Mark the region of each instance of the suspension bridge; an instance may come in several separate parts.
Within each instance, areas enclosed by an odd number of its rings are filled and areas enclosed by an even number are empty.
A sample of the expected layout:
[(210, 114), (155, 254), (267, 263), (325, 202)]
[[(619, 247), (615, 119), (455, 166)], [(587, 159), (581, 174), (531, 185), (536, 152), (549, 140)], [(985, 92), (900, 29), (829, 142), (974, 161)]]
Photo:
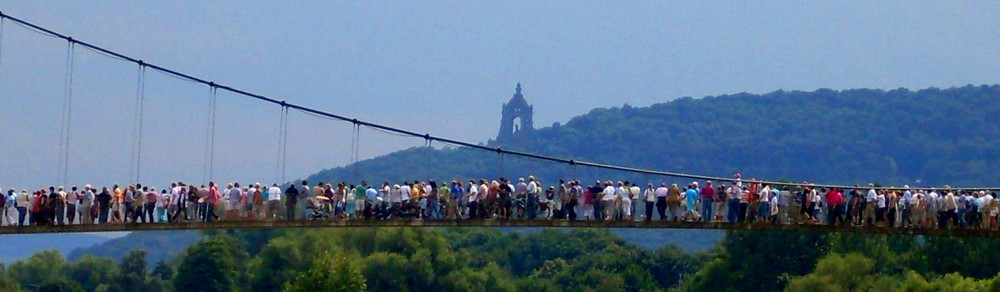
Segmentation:
[[(74, 125), (82, 122), (73, 114), (74, 83), (77, 48), (82, 48), (121, 62), (128, 63), (136, 67), (135, 100), (132, 111), (128, 181), (133, 183), (142, 181), (167, 180), (160, 177), (143, 177), (143, 153), (150, 145), (143, 145), (144, 131), (150, 126), (145, 122), (146, 106), (147, 71), (152, 71), (205, 87), (209, 91), (205, 121), (203, 182), (216, 179), (216, 139), (219, 109), (218, 103), (220, 91), (280, 109), (274, 176), (275, 181), (286, 183), (289, 137), (289, 115), (294, 112), (352, 125), (351, 165), (356, 165), (359, 159), (359, 133), (363, 128), (422, 141), (429, 148), (435, 143), (478, 151), (483, 155), (496, 155), (502, 162), (505, 157), (515, 157), (567, 166), (575, 172), (578, 167), (650, 176), (697, 180), (729, 181), (733, 178), (658, 170), (588, 161), (495, 147), (427, 133), (422, 133), (344, 115), (248, 91), (152, 63), (74, 38), (22, 19), (0, 12), (0, 86), (4, 85), (3, 68), (6, 46), (17, 45), (3, 39), (5, 24), (12, 23), (31, 32), (52, 37), (65, 42), (66, 48), (62, 106), (58, 155), (59, 164), (55, 181), (60, 185), (70, 186), (71, 151), (78, 133), (73, 133)], [(198, 229), (251, 229), (274, 228), (351, 227), (558, 227), (721, 229), (730, 230), (777, 230), (801, 232), (850, 232), (898, 234), (963, 236), (997, 236), (997, 230), (861, 227), (789, 224), (770, 224), (617, 221), (499, 220), (331, 220), (327, 221), (232, 221), (156, 224), (118, 224), (43, 226), (14, 226), (0, 227), (0, 234)], [(757, 180), (753, 182), (775, 186), (800, 187), (803, 183)], [(832, 184), (810, 183), (809, 187), (851, 189), (856, 186)], [(1000, 187), (954, 187), (958, 189), (995, 191)], [(891, 189), (887, 187), (872, 187), (864, 189)]]

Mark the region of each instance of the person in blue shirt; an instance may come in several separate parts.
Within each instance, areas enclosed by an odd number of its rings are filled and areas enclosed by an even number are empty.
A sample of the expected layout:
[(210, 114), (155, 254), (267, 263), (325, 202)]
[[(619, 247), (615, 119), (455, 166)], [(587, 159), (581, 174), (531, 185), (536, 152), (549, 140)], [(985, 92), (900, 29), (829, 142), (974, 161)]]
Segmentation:
[(902, 212), (902, 224), (904, 227), (908, 227), (912, 226), (911, 213), (912, 211), (910, 207), (910, 202), (913, 196), (910, 190), (908, 185), (904, 185), (904, 190), (899, 208)]
[(698, 187), (696, 182), (691, 185), (685, 190), (685, 195), (687, 206), (687, 212), (689, 217), (686, 219), (695, 220), (694, 213), (696, 209), (696, 201), (698, 194), (696, 190)]
[(463, 217), (462, 210), (466, 207), (467, 200), (463, 200), (465, 191), (461, 181), (453, 180), (451, 186), (451, 197), (449, 201), (448, 212), (450, 218), (455, 219), (462, 219)]
[(377, 203), (378, 196), (378, 192), (372, 185), (368, 185), (365, 191), (365, 199), (363, 208), (363, 216), (366, 218), (371, 218), (372, 211)]

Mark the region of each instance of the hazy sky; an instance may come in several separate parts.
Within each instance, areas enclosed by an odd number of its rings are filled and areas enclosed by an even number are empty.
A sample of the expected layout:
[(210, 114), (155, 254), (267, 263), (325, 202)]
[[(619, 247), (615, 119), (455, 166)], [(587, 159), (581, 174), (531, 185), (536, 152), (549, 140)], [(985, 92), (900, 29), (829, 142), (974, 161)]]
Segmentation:
[[(498, 131), (501, 104), (512, 96), (515, 83), (522, 82), (526, 99), (535, 106), (535, 127), (547, 126), (600, 107), (655, 104), (679, 97), (782, 90), (945, 87), (999, 82), (1000, 69), (1000, 1), (899, 1), (759, 2), (736, 4), (725, 1), (647, 2), (519, 1), (352, 1), (3, 1), (1, 11), (85, 41), (216, 82), (313, 107), (403, 128), (477, 142), (493, 138)], [(4, 23), (0, 88), (0, 185), (22, 188), (54, 184), (59, 169), (58, 154), (66, 42), (32, 33), (9, 22)], [(128, 182), (137, 67), (78, 47), (75, 54), (74, 94), (68, 177), (73, 184)], [(148, 70), (142, 158), (142, 181), (160, 184), (172, 180), (200, 181), (203, 176), (208, 88)], [(275, 181), (279, 108), (223, 92), (219, 97), (215, 179), (270, 182)], [(290, 116), (288, 179), (349, 162), (352, 126), (295, 113)], [(363, 129), (360, 155), (363, 159), (422, 144), (422, 140), (398, 138)]]

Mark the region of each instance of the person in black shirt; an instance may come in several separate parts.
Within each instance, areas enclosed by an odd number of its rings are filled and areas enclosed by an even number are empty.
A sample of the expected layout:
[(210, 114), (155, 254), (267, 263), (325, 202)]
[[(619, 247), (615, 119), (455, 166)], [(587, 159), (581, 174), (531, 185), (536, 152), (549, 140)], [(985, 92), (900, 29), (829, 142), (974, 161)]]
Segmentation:
[(101, 193), (97, 195), (95, 199), (98, 205), (98, 220), (99, 224), (103, 224), (107, 223), (110, 204), (112, 197), (107, 187), (103, 187)]
[(509, 219), (509, 212), (511, 205), (511, 195), (513, 191), (510, 187), (509, 182), (501, 177), (500, 182), (498, 194), (499, 210), (500, 218)]
[(58, 191), (54, 191), (50, 192), (49, 196), (49, 200), (47, 202), (49, 206), (48, 208), (51, 213), (50, 220), (49, 222), (53, 225), (63, 225), (64, 223), (64, 205), (63, 196), (59, 193), (63, 193), (63, 188), (59, 186)]
[(286, 220), (291, 221), (293, 220), (295, 214), (295, 210), (297, 203), (299, 194), (299, 190), (295, 186), (294, 184), (289, 184), (289, 187), (285, 191), (286, 216)]

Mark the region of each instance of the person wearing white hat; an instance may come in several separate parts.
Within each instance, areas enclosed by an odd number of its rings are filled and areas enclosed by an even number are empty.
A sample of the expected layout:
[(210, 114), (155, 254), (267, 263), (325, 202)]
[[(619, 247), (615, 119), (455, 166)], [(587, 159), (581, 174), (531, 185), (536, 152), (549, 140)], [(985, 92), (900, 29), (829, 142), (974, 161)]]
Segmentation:
[(92, 224), (93, 222), (92, 212), (91, 212), (95, 197), (95, 191), (90, 184), (85, 185), (85, 189), (83, 197), (77, 210), (80, 219), (82, 224)]
[(3, 195), (3, 201), (4, 207), (3, 212), (4, 218), (7, 226), (14, 226), (14, 214), (16, 211), (15, 204), (16, 206), (16, 198), (17, 198), (15, 190), (12, 188), (10, 188), (6, 195)]

